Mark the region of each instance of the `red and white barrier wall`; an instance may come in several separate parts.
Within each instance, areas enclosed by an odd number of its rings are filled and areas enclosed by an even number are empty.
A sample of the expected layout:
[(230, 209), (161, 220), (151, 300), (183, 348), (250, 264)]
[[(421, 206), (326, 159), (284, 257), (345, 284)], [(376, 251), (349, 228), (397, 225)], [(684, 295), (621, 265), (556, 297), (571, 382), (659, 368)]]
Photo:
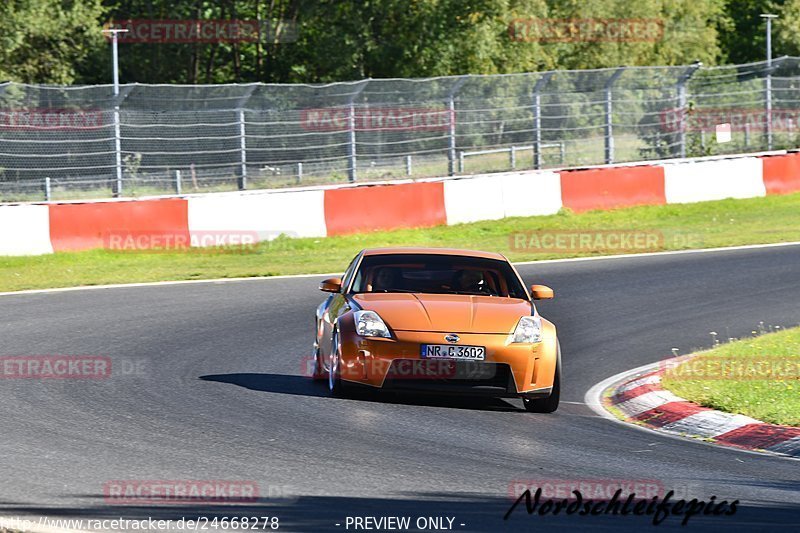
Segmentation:
[(321, 190), (300, 191), (302, 192), (229, 194), (212, 194), (193, 196), (183, 201), (188, 203), (188, 217), (184, 222), (191, 235), (199, 239), (206, 235), (220, 234), (251, 231), (256, 234), (258, 240), (267, 240), (281, 234), (285, 234), (297, 237), (314, 237), (326, 235), (325, 206), (325, 191)]
[(7, 255), (36, 255), (54, 252), (50, 238), (50, 230), (49, 205), (2, 205), (0, 211), (0, 254)]
[(555, 214), (564, 206), (577, 212), (642, 205), (696, 202), (729, 198), (746, 198), (800, 191), (800, 153), (778, 153), (681, 160), (646, 164), (629, 164), (572, 170), (512, 172), (452, 178), (287, 190), (276, 190), (196, 195), (183, 197), (9, 205), (0, 205), (0, 255), (27, 255), (96, 248), (131, 248), (220, 244), (219, 236), (245, 234), (251, 239), (266, 240), (281, 234), (298, 237), (319, 237), (388, 229), (423, 227), (514, 217)]
[(733, 198), (745, 198), (765, 196), (766, 192), (764, 183), (762, 159), (755, 157), (744, 157), (735, 159), (725, 159), (697, 162), (682, 162), (663, 165), (665, 193), (667, 203), (685, 203)]

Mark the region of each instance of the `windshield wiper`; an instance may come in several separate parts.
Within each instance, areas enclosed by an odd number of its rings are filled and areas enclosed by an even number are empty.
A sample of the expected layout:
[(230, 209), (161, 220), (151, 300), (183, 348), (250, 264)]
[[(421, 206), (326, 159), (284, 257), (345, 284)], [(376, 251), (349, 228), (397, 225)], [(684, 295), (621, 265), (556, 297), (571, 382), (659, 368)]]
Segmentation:
[(449, 292), (445, 294), (469, 295), (482, 296), (496, 296), (496, 295), (489, 293), (480, 292), (468, 291), (449, 291)]
[(419, 293), (420, 291), (411, 290), (403, 289), (381, 289), (383, 290), (360, 291), (354, 291), (355, 294), (365, 294), (386, 293)]
[(387, 289), (385, 290), (359, 291), (358, 294), (395, 293), (424, 294), (431, 294), (448, 295), (446, 294), (463, 295), (486, 296), (494, 297), (499, 295), (489, 293), (468, 291), (456, 291), (448, 290), (436, 292), (419, 290), (399, 289)]

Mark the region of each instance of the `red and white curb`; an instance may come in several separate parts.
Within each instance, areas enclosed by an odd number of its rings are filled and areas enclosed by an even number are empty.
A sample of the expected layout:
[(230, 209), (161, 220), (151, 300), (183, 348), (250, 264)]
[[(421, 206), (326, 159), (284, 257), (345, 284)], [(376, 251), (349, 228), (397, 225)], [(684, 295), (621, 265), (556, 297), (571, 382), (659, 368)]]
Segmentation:
[[(766, 423), (744, 415), (728, 413), (700, 406), (661, 388), (661, 378), (667, 366), (662, 363), (654, 363), (612, 377), (594, 386), (586, 395), (586, 403), (594, 410), (603, 416), (666, 434), (699, 439), (718, 445), (757, 452), (766, 452), (800, 459), (800, 428)], [(685, 361), (695, 355), (670, 360), (671, 364)]]

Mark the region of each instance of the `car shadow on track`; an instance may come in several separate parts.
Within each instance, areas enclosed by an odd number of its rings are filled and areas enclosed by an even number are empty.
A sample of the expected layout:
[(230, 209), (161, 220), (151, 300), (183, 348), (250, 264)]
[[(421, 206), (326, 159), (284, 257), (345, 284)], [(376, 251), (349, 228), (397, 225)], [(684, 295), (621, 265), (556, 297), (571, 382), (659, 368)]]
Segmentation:
[[(516, 405), (504, 399), (488, 397), (473, 397), (407, 392), (401, 393), (385, 391), (375, 391), (359, 388), (352, 388), (344, 399), (358, 401), (459, 409), (516, 412), (525, 412), (520, 403)], [(293, 375), (262, 373), (235, 373), (199, 376), (201, 380), (231, 384), (251, 390), (273, 393), (317, 397), (330, 397), (326, 382), (313, 382), (309, 377)]]
[(234, 373), (230, 374), (201, 375), (200, 380), (225, 383), (239, 386), (250, 390), (283, 394), (318, 397), (324, 397), (329, 395), (326, 388), (306, 377), (293, 375), (261, 373)]

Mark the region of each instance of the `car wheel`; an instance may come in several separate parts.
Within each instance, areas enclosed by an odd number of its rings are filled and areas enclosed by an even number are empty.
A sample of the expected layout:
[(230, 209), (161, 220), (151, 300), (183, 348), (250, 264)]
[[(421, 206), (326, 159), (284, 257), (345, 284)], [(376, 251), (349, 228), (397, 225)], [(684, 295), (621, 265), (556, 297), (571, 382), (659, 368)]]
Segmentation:
[(336, 396), (342, 395), (344, 392), (344, 385), (341, 379), (341, 347), (339, 341), (338, 331), (335, 330), (332, 336), (332, 343), (331, 354), (329, 359), (328, 380), (329, 389), (331, 393)]
[(534, 399), (523, 398), (523, 403), (526, 411), (537, 413), (551, 413), (556, 411), (559, 405), (560, 399), (561, 371), (561, 352), (559, 343), (557, 349), (557, 360), (552, 390), (550, 395), (546, 398)]

